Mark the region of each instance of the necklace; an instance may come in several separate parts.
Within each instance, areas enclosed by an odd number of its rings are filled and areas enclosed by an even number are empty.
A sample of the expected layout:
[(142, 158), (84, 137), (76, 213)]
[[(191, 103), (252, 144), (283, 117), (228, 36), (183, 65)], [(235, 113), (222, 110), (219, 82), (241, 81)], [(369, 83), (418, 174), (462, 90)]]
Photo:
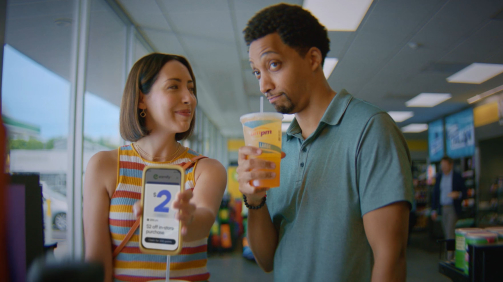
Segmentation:
[[(159, 161), (163, 159), (162, 157), (155, 157), (149, 154), (144, 150), (136, 143), (134, 143), (134, 146), (137, 150), (140, 155), (140, 156), (144, 157), (145, 156), (152, 160), (153, 161)], [(178, 154), (181, 148), (183, 148), (184, 147), (177, 142), (177, 149), (172, 156), (172, 158), (168, 161), (164, 160), (163, 162), (170, 162), (174, 160), (174, 159)]]

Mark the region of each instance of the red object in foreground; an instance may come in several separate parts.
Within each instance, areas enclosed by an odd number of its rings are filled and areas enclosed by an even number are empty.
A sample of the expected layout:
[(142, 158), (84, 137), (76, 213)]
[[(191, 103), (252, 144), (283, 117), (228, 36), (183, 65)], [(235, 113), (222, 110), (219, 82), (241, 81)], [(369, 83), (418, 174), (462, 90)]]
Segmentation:
[(0, 281), (8, 281), (7, 254), (6, 243), (6, 223), (6, 212), (7, 214), (6, 205), (6, 187), (7, 181), (5, 172), (6, 154), (6, 138), (5, 129), (2, 120), (0, 116), (0, 180)]

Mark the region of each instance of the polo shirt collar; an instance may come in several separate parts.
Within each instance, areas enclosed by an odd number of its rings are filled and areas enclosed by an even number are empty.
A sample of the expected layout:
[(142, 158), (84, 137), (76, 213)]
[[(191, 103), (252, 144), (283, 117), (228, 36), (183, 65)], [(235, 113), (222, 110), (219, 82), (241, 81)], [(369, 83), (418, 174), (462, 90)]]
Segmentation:
[[(331, 125), (336, 125), (340, 123), (342, 118), (350, 103), (353, 98), (353, 96), (343, 89), (338, 93), (336, 94), (327, 108), (323, 116), (320, 121), (320, 123), (325, 123)], [(295, 117), (288, 129), (286, 133), (287, 137), (287, 141), (299, 134), (301, 134), (301, 129)]]

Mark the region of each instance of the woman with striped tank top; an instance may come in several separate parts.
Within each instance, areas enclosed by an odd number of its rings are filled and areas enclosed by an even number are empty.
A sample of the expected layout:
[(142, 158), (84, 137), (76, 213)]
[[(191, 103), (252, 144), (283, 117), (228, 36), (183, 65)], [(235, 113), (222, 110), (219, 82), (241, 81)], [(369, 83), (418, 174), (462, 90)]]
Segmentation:
[(153, 53), (142, 58), (134, 64), (128, 76), (122, 100), (120, 116), (120, 125), (121, 137), (133, 143), (121, 147), (116, 150), (99, 152), (91, 158), (87, 167), (84, 184), (84, 214), (85, 254), (86, 260), (101, 262), (105, 268), (105, 281), (167, 281), (166, 272), (173, 279), (185, 281), (208, 281), (210, 275), (206, 267), (207, 259), (207, 238), (211, 227), (214, 222), (226, 185), (226, 173), (224, 168), (217, 160), (205, 158), (197, 160), (193, 166), (186, 170), (185, 191), (176, 195), (172, 207), (178, 210), (176, 217), (182, 222), (183, 249), (179, 254), (170, 258), (169, 271), (166, 256), (145, 254), (140, 252), (138, 242), (139, 228), (123, 247), (119, 247), (141, 213), (139, 202), (141, 195), (141, 179), (144, 166), (160, 164), (184, 164), (191, 161), (200, 154), (188, 148), (183, 147), (178, 141), (186, 139), (192, 133), (195, 121), (195, 110), (197, 102), (195, 77), (188, 61), (181, 56)]

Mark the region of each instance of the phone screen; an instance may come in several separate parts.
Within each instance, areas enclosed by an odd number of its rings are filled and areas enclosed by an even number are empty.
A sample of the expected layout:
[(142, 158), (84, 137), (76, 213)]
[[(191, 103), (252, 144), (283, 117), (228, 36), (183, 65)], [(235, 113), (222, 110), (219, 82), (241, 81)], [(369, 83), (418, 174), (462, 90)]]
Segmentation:
[(155, 169), (148, 169), (145, 173), (145, 188), (143, 197), (142, 244), (144, 248), (160, 250), (167, 250), (172, 251), (178, 249), (179, 241), (179, 220), (175, 219), (176, 210), (171, 209), (171, 205), (176, 195), (181, 190), (181, 174), (179, 170), (162, 168)]

